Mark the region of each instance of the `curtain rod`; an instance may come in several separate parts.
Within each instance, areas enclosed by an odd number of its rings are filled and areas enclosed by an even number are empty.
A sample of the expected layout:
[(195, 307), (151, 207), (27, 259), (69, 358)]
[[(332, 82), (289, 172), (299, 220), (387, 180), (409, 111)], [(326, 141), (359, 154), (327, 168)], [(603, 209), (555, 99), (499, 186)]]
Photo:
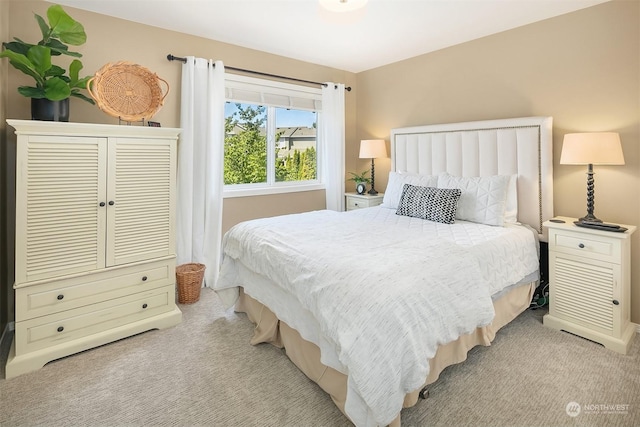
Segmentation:
[[(225, 65), (225, 69), (242, 72), (254, 74), (263, 76), (276, 78), (283, 79), (305, 83), (319, 85), (324, 86), (328, 85), (325, 83), (318, 82), (300, 79), (284, 76), (256, 71), (245, 69), (228, 66)], [(178, 57), (168, 53), (167, 58), (170, 62), (176, 60), (186, 63), (187, 59), (188, 58)], [(345, 90), (351, 91), (351, 87), (345, 87)]]

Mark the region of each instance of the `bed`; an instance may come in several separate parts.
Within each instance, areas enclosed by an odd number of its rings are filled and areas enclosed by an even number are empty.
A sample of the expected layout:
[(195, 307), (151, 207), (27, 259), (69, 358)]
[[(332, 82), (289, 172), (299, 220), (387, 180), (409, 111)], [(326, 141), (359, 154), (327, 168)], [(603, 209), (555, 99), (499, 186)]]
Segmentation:
[(434, 382), (445, 367), (464, 361), (469, 350), (477, 345), (490, 345), (497, 332), (528, 307), (539, 277), (538, 240), (543, 237), (542, 223), (552, 216), (552, 120), (547, 116), (409, 127), (391, 130), (391, 170), (382, 206), (346, 212), (320, 211), (249, 221), (236, 225), (223, 236), (224, 255), (215, 289), (227, 307), (246, 313), (256, 327), (250, 344), (269, 343), (285, 349), (292, 362), (329, 394), (341, 411), (357, 426), (401, 425), (401, 408), (414, 405), (425, 386)]

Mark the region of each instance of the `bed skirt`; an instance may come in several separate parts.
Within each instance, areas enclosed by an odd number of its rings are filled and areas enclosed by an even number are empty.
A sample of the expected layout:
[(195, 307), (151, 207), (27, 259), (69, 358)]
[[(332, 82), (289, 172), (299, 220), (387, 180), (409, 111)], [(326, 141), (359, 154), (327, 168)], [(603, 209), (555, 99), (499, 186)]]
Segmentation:
[[(269, 343), (279, 348), (284, 348), (289, 359), (308, 377), (328, 393), (338, 408), (347, 416), (344, 409), (347, 390), (347, 376), (344, 374), (324, 365), (320, 361), (320, 349), (314, 344), (303, 339), (297, 331), (278, 319), (271, 310), (247, 294), (242, 289), (234, 311), (246, 313), (250, 321), (256, 325), (253, 336), (250, 341), (253, 346), (262, 343)], [(424, 386), (435, 382), (446, 367), (465, 361), (468, 351), (478, 345), (489, 346), (495, 337), (497, 331), (510, 322), (529, 307), (537, 283), (532, 281), (529, 285), (517, 286), (494, 301), (495, 317), (492, 323), (486, 327), (478, 328), (473, 332), (462, 336), (457, 340), (439, 347), (435, 355), (430, 361), (430, 371), (423, 386), (405, 396), (403, 407), (410, 407), (416, 404), (421, 390)], [(396, 427), (401, 426), (401, 414), (390, 425)]]

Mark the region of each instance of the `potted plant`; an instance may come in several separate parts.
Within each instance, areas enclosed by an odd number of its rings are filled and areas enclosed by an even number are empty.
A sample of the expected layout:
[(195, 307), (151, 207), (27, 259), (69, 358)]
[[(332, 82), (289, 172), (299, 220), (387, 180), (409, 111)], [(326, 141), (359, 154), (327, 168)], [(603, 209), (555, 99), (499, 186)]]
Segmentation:
[(60, 5), (53, 5), (47, 9), (48, 22), (35, 13), (35, 17), (42, 34), (42, 40), (35, 44), (28, 43), (17, 38), (13, 42), (3, 42), (4, 49), (0, 54), (0, 58), (7, 57), (13, 67), (31, 77), (35, 80), (35, 86), (20, 86), (17, 91), (22, 95), (31, 99), (32, 119), (43, 120), (68, 121), (69, 109), (69, 98), (73, 96), (94, 104), (94, 100), (81, 93), (81, 89), (86, 89), (87, 82), (92, 76), (80, 78), (79, 73), (83, 66), (80, 60), (74, 59), (70, 62), (68, 75), (65, 69), (52, 63), (52, 58), (63, 55), (79, 58), (83, 56), (79, 53), (70, 51), (68, 45), (77, 46), (86, 43), (86, 34), (82, 25), (69, 16)]
[(366, 190), (366, 184), (370, 183), (371, 181), (370, 179), (366, 177), (368, 171), (369, 170), (365, 171), (360, 174), (349, 172), (349, 173), (353, 176), (347, 180), (352, 181), (356, 182), (356, 192), (359, 194), (363, 194)]

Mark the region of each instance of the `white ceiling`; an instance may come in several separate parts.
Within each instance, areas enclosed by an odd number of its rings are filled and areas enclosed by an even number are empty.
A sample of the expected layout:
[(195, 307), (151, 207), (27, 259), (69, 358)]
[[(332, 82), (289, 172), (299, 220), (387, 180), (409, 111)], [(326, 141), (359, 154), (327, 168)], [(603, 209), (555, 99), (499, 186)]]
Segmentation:
[[(610, 0), (370, 0), (362, 11), (342, 13), (329, 12), (319, 6), (318, 0), (55, 0), (56, 3), (215, 40), (352, 72), (360, 72), (464, 42), (605, 2)], [(170, 52), (183, 57), (191, 54), (186, 46), (184, 52)]]

